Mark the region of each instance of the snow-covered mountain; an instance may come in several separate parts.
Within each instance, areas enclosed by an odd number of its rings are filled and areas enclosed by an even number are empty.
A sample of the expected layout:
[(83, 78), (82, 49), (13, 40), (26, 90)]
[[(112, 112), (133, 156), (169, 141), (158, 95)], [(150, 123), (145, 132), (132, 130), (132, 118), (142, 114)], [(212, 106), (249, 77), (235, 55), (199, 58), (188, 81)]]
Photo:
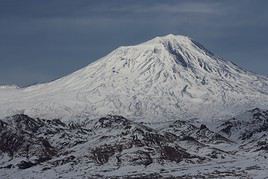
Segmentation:
[(26, 88), (19, 88), (15, 86), (0, 86), (0, 178), (153, 178), (255, 178), (267, 178), (268, 136), (268, 111), (259, 108), (268, 109), (268, 78), (244, 70), (232, 63), (214, 55), (198, 43), (187, 37), (183, 36), (168, 35), (163, 37), (157, 37), (139, 45), (124, 47), (120, 47), (101, 59), (80, 70), (53, 82), (31, 86)]
[(188, 117), (209, 118), (235, 114), (246, 109), (257, 107), (268, 106), (268, 78), (244, 70), (232, 63), (216, 56), (201, 45), (188, 37), (182, 36), (169, 35), (161, 37), (157, 37), (144, 43), (133, 46), (120, 47), (113, 51), (109, 54), (84, 68), (58, 80), (48, 83), (36, 85), (25, 88), (0, 88), (0, 116), (6, 116), (21, 113), (34, 117), (57, 118), (66, 118), (90, 116), (94, 116), (98, 117), (108, 114), (117, 114), (132, 118), (144, 118), (157, 121)]

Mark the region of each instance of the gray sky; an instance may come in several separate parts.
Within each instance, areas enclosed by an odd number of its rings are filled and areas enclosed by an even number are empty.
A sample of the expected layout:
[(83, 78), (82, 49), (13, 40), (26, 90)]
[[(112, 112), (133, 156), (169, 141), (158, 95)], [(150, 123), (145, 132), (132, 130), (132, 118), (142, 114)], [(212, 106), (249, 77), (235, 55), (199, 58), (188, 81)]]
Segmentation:
[(211, 51), (251, 71), (267, 75), (268, 71), (268, 34), (268, 1), (264, 0), (253, 1), (249, 0), (216, 0), (204, 1), (198, 0), (194, 1), (188, 0), (173, 1), (165, 0), (160, 1), (154, 0), (139, 1), (135, 0), (96, 0), (85, 1), (73, 0), (31, 0), (0, 0), (0, 84), (16, 84), (22, 86), (40, 82), (50, 81), (70, 73), (82, 67), (107, 54), (118, 46), (136, 44), (150, 39), (154, 37), (169, 34), (187, 35), (202, 44)]

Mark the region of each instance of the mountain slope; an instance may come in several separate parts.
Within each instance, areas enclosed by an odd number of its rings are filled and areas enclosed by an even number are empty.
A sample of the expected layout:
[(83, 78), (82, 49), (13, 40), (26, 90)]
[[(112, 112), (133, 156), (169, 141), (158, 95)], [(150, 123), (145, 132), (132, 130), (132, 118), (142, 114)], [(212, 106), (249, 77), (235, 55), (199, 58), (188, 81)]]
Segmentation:
[(24, 113), (34, 117), (59, 118), (83, 117), (89, 115), (99, 117), (109, 113), (114, 114), (118, 114), (133, 118), (141, 118), (145, 117), (150, 120), (172, 119), (176, 117), (195, 117), (204, 118), (221, 117), (227, 114), (234, 114), (246, 108), (268, 106), (268, 78), (245, 71), (232, 63), (224, 60), (216, 56), (207, 50), (201, 45), (187, 37), (183, 36), (168, 35), (163, 37), (157, 37), (144, 43), (134, 46), (120, 47), (106, 56), (84, 68), (67, 76), (52, 82), (33, 86), (21, 89), (15, 89), (0, 88), (0, 111), (1, 117), (18, 113)]

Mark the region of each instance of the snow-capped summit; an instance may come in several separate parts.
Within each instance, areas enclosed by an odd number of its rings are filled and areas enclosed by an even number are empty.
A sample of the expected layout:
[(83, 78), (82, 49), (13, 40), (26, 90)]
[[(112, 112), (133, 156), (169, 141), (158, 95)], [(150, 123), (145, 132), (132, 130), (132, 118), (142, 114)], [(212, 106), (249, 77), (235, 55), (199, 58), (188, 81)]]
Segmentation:
[(143, 43), (144, 44), (157, 44), (161, 43), (163, 44), (170, 43), (174, 42), (172, 43), (177, 43), (182, 44), (191, 43), (192, 39), (190, 37), (181, 35), (167, 34), (169, 35), (162, 36), (158, 36), (154, 38)]
[(236, 113), (247, 108), (268, 106), (268, 78), (248, 72), (228, 61), (216, 56), (203, 47), (202, 45), (185, 36), (176, 36), (171, 34), (163, 37), (157, 37), (144, 43), (132, 46), (119, 47), (104, 57), (82, 69), (60, 79), (47, 83), (10, 91), (4, 91), (0, 89), (0, 112), (1, 116), (5, 116), (10, 115), (19, 111), (34, 117), (59, 118), (70, 118), (74, 116), (102, 116), (108, 114), (117, 114), (132, 118), (146, 117), (146, 119), (155, 120), (167, 120), (175, 118), (192, 117), (206, 118), (219, 117)]

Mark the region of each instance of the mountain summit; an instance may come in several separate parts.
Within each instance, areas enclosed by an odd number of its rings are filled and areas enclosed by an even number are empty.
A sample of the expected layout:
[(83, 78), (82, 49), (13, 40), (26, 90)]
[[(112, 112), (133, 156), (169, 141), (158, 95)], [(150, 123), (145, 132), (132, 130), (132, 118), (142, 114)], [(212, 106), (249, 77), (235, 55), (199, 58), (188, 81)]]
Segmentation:
[(170, 35), (161, 37), (157, 37), (144, 43), (132, 46), (119, 47), (104, 57), (82, 69), (62, 78), (49, 83), (41, 84), (19, 89), (15, 89), (0, 88), (0, 112), (1, 116), (11, 115), (15, 113), (22, 112), (33, 117), (62, 118), (93, 116), (102, 116), (108, 114), (118, 114), (133, 118), (145, 117), (151, 120), (167, 120), (175, 118), (193, 117), (206, 118), (219, 117), (236, 113), (248, 108), (266, 106), (268, 105), (268, 78), (263, 76), (257, 75), (242, 69), (231, 62), (216, 56), (197, 42), (188, 37), (181, 36)]

